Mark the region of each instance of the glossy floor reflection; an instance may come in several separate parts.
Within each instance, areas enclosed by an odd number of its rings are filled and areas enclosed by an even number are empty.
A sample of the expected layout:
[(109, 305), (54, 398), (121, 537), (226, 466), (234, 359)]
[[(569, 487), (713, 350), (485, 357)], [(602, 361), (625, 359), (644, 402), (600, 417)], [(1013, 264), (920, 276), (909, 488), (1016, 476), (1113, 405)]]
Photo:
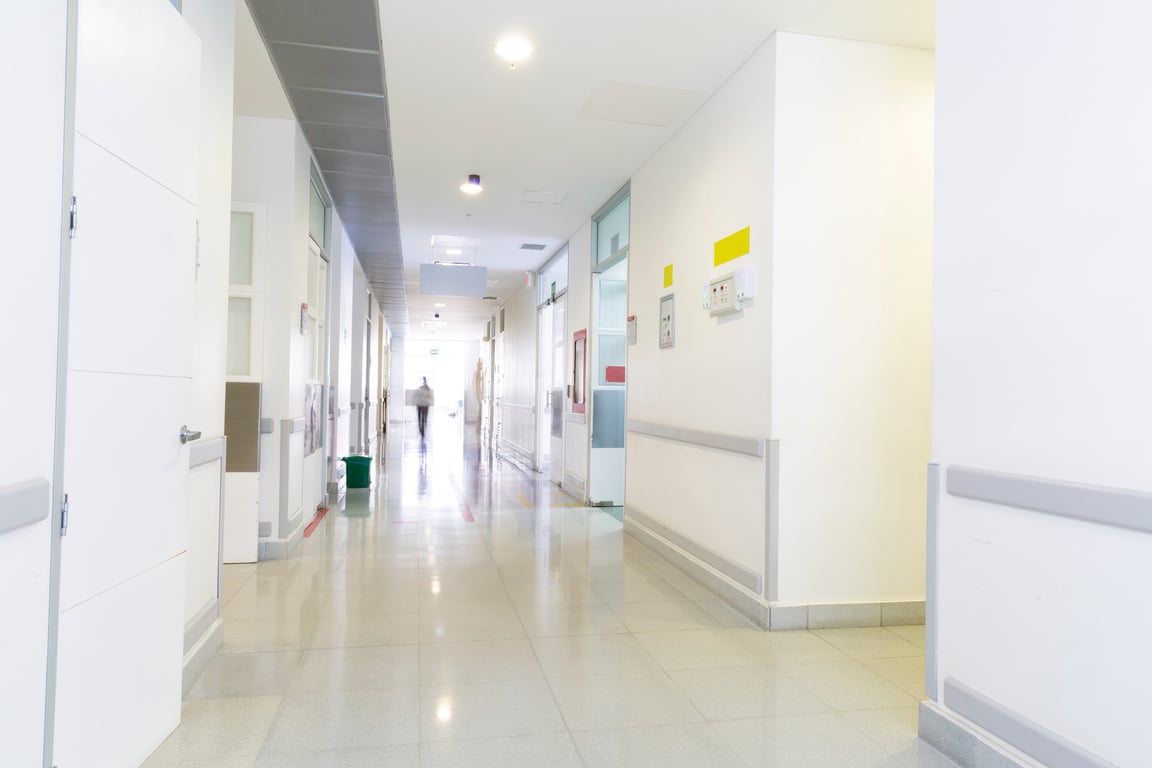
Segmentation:
[(446, 418), (423, 444), (412, 429), (392, 435), (385, 462), (376, 464), (372, 491), (353, 491), (289, 560), (226, 567), (224, 647), (188, 695), (181, 725), (145, 765), (209, 768), (374, 767), (758, 766), (818, 768), (947, 768), (953, 764), (916, 739), (916, 703), (922, 688), (924, 627), (767, 633), (754, 629), (722, 603), (622, 533), (621, 523), (602, 511), (581, 508), (543, 481), (530, 480), (510, 465), (492, 462)]

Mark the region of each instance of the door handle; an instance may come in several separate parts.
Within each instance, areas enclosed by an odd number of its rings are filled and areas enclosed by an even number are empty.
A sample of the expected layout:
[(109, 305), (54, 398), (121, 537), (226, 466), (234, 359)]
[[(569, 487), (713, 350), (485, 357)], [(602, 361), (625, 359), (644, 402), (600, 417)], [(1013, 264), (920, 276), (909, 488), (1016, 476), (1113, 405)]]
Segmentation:
[(184, 444), (201, 438), (202, 432), (190, 430), (187, 425), (183, 425), (180, 430), (179, 434), (180, 442)]

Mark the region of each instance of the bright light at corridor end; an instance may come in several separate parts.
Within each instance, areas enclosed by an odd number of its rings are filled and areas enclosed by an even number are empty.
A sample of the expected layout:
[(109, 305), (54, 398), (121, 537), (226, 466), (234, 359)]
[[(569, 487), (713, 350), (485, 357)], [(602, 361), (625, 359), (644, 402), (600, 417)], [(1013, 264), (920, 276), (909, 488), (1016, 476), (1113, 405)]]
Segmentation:
[(534, 49), (529, 41), (518, 35), (507, 35), (497, 42), (495, 52), (515, 70), (516, 65), (528, 59), (531, 55)]

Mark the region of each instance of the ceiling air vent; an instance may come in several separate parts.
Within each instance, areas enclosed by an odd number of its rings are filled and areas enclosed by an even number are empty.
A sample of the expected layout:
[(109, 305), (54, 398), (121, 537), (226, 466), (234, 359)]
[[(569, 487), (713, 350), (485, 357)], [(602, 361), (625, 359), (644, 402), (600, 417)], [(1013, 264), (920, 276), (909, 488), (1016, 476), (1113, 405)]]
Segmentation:
[(539, 251), (543, 250), (547, 247), (545, 244), (533, 243), (523, 243), (520, 247), (521, 250)]

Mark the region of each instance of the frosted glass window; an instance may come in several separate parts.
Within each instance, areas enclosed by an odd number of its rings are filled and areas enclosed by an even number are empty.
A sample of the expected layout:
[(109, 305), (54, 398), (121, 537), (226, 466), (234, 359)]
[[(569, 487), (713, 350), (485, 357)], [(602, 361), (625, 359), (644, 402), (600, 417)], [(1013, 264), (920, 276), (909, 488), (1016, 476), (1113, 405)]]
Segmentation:
[(600, 329), (610, 329), (623, 330), (626, 324), (627, 308), (627, 283), (623, 281), (618, 281), (602, 279), (600, 283), (599, 324)]
[(229, 297), (227, 351), (227, 376), (246, 376), (250, 374), (251, 341), (251, 311), (252, 299), (243, 297)]
[(253, 213), (232, 211), (231, 215), (230, 238), (230, 260), (229, 277), (231, 285), (251, 285), (253, 276), (252, 271), (253, 253), (254, 217)]
[(611, 335), (605, 334), (599, 336), (597, 367), (598, 371), (598, 384), (603, 385), (620, 384), (620, 381), (608, 382), (607, 367), (622, 368), (626, 366), (626, 337), (621, 335)]
[(597, 245), (597, 253), (596, 264), (602, 263), (610, 259), (629, 244), (630, 204), (630, 198), (626, 197), (596, 223)]
[[(559, 295), (565, 291), (568, 285), (568, 253), (570, 248), (566, 245), (539, 271), (537, 304), (542, 304), (554, 295)], [(553, 282), (555, 286), (553, 292)]]
[(318, 319), (324, 320), (326, 316), (327, 265), (327, 263), (321, 258), (317, 258), (317, 276), (316, 315)]
[(314, 241), (322, 247), (326, 247), (326, 207), (315, 185), (310, 184), (309, 233)]

